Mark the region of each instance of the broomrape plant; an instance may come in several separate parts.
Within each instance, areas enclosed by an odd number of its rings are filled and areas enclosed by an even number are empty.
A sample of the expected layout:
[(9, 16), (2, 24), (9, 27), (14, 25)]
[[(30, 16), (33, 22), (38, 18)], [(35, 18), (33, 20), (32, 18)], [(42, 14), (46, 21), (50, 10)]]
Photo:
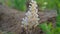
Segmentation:
[(31, 1), (28, 9), (29, 9), (25, 15), (26, 15), (25, 19), (24, 17), (22, 21), (22, 26), (25, 28), (30, 28), (35, 27), (39, 24), (38, 21), (39, 20), (37, 12), (38, 12), (37, 5), (36, 1), (32, 0), (29, 1)]

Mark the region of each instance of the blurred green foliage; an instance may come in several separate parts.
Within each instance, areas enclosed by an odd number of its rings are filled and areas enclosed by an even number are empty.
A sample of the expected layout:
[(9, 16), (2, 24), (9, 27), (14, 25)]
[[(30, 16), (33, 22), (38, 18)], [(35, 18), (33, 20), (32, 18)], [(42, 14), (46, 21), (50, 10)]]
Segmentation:
[(51, 30), (52, 26), (51, 22), (48, 26), (46, 21), (45, 23), (44, 23), (40, 24), (39, 27), (41, 28), (44, 33), (45, 31), (45, 34), (52, 34)]
[(23, 11), (26, 10), (26, 4), (25, 6), (26, 0), (14, 0), (15, 8), (16, 8)]
[[(59, 8), (60, 10), (60, 0), (36, 0), (39, 7), (39, 9), (43, 10), (46, 9), (54, 9), (60, 11)], [(6, 5), (10, 7), (15, 8), (22, 11), (26, 11), (27, 7), (26, 9), (26, 1), (28, 0), (0, 0), (0, 2), (1, 2)], [(58, 11), (58, 13), (59, 13), (59, 12)]]
[(57, 21), (56, 25), (57, 23), (57, 27), (60, 27), (60, 16), (59, 14), (56, 18), (56, 23)]
[(46, 24), (48, 23), (43, 23), (38, 26), (42, 29), (42, 31), (46, 33), (44, 34), (60, 34), (60, 27), (56, 26), (57, 27), (53, 28), (52, 23)]
[(26, 9), (26, 0), (0, 0), (3, 4), (4, 5), (9, 6), (9, 7), (17, 9), (21, 11), (25, 11)]

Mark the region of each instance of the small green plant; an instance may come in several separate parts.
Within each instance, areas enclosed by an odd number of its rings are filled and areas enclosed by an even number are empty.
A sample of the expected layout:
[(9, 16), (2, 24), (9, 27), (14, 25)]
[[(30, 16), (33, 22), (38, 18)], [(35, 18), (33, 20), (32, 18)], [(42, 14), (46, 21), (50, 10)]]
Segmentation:
[(52, 24), (47, 25), (47, 23), (43, 23), (38, 26), (42, 29), (42, 31), (46, 33), (44, 34), (52, 34), (51, 29), (52, 28)]
[(60, 24), (57, 23), (57, 24), (55, 28), (53, 28), (52, 23), (46, 24), (48, 23), (43, 23), (38, 26), (42, 29), (42, 31), (46, 33), (44, 34), (60, 34)]

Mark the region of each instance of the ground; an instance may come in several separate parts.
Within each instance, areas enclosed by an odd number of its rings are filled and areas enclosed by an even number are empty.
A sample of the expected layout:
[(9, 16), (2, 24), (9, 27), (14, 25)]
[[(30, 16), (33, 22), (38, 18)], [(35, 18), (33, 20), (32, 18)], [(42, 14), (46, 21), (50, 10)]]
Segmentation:
[[(9, 8), (5, 6), (0, 5), (0, 30), (10, 32), (14, 32), (18, 34), (26, 34), (26, 31), (22, 28), (21, 27), (21, 22), (23, 17), (25, 16), (25, 12), (20, 11), (13, 9)], [(47, 10), (49, 11), (39, 12), (41, 11), (38, 12), (39, 18), (40, 18), (39, 23), (41, 23), (45, 21), (47, 21), (51, 19), (52, 21), (54, 21), (56, 16), (57, 15), (55, 11), (53, 10)], [(31, 33), (34, 34), (40, 34), (41, 33), (42, 34), (42, 32), (40, 28), (38, 27), (37, 26), (34, 30), (33, 28)], [(54, 19), (52, 20), (53, 17)]]

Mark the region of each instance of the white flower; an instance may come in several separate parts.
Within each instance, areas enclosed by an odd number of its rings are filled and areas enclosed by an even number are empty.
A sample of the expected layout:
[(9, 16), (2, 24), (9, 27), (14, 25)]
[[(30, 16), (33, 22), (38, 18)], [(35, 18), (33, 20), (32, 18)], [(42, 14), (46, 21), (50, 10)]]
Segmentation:
[(29, 7), (31, 7), (30, 4)]
[(33, 4), (31, 2), (28, 4)]
[(38, 7), (37, 4), (34, 4), (35, 7)]
[(36, 14), (38, 11), (38, 9), (36, 9)]
[(28, 16), (31, 15), (30, 11), (29, 11), (24, 15)]
[(26, 17), (25, 18), (25, 19), (28, 23), (28, 18)]
[(37, 19), (38, 17), (38, 15), (36, 14)]
[(31, 0), (30, 5), (31, 3), (31, 7), (29, 4), (29, 9), (25, 15), (27, 16), (24, 18), (23, 19), (22, 24), (24, 27), (29, 26), (29, 28), (33, 27), (34, 25), (34, 27), (38, 25), (39, 24), (38, 21), (39, 20), (37, 12), (38, 12), (36, 1)]
[(24, 18), (21, 19), (24, 20)]

